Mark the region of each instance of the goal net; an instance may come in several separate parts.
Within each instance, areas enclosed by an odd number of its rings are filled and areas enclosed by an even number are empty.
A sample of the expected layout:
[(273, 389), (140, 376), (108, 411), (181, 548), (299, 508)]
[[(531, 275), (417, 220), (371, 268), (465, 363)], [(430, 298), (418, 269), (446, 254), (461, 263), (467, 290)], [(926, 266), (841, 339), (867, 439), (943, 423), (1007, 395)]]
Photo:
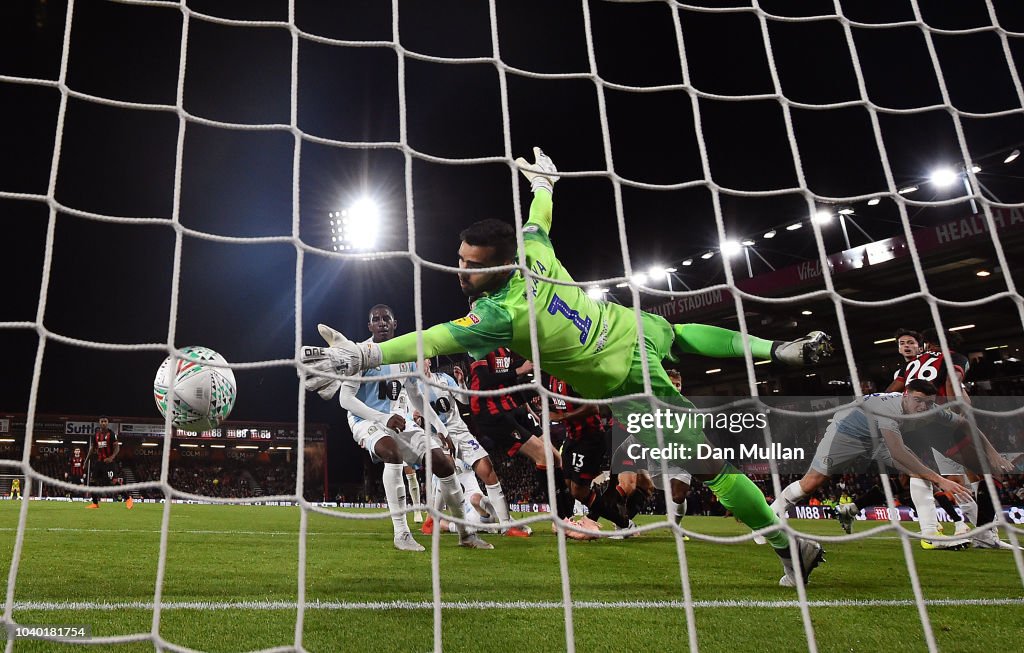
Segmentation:
[[(939, 349), (951, 352), (950, 328), (972, 329), (971, 347), (1002, 357), (983, 394), (1012, 395), (1014, 354), (1024, 328), (1024, 299), (1016, 286), (1024, 200), (1019, 187), (1024, 98), (1019, 71), (1024, 15), (1013, 1), (794, 4), (767, 0), (664, 2), (321, 3), (299, 0), (233, 3), (215, 0), (70, 0), (3, 7), (0, 83), (6, 160), (0, 167), (0, 204), (9, 221), (0, 339), (13, 354), (0, 409), (27, 413), (23, 446), (0, 461), (0, 494), (18, 477), (26, 499), (41, 484), (71, 493), (59, 464), (33, 465), (36, 413), (149, 410), (152, 373), (163, 357), (195, 343), (224, 354), (239, 380), (238, 417), (298, 422), (293, 489), (278, 496), (236, 498), (186, 491), (176, 478), (169, 427), (153, 477), (99, 492), (152, 491), (164, 500), (154, 527), (155, 574), (147, 597), (88, 604), (44, 593), (23, 571), (44, 505), (24, 500), (14, 513), (3, 618), (8, 630), (23, 623), (18, 612), (48, 610), (53, 623), (81, 623), (87, 610), (147, 610), (150, 628), (92, 638), (100, 646), (141, 642), (162, 650), (192, 650), (167, 630), (174, 609), (273, 610), (286, 615), (295, 637), (272, 650), (307, 650), (306, 620), (313, 611), (430, 613), (431, 636), (416, 645), (458, 649), (446, 624), (460, 610), (560, 610), (558, 639), (535, 644), (543, 649), (593, 648), (600, 619), (579, 628), (580, 611), (670, 611), (656, 626), (694, 650), (723, 646), (736, 623), (717, 617), (715, 610), (749, 609), (768, 630), (774, 609), (799, 610), (800, 622), (772, 635), (780, 647), (819, 649), (818, 609), (911, 607), (920, 621), (906, 630), (935, 652), (942, 642), (929, 614), (939, 605), (1019, 609), (1024, 559), (1016, 548), (993, 575), (1013, 578), (1016, 594), (982, 591), (964, 598), (928, 598), (916, 552), (922, 537), (904, 526), (884, 469), (880, 471), (889, 510), (877, 527), (812, 536), (829, 546), (891, 537), (908, 580), (907, 597), (813, 596), (818, 582), (780, 596), (773, 573), (744, 583), (767, 588), (755, 598), (711, 595), (697, 546), (748, 547), (755, 534), (681, 527), (665, 517), (641, 523), (639, 542), (656, 534), (673, 599), (652, 600), (629, 584), (634, 557), (626, 540), (615, 562), (586, 560), (549, 512), (528, 518), (540, 537), (556, 531), (544, 599), (452, 600), (450, 591), (476, 567), (448, 558), (442, 537), (430, 538), (429, 565), (395, 565), (394, 583), (429, 575), (429, 600), (384, 601), (368, 586), (365, 602), (333, 601), (321, 579), (332, 572), (311, 560), (323, 541), (313, 523), (387, 521), (388, 515), (324, 506), (305, 488), (307, 421), (342, 422), (341, 410), (305, 392), (296, 349), (318, 342), (316, 324), (323, 321), (362, 341), (367, 310), (379, 301), (394, 307), (403, 334), (464, 315), (454, 256), (460, 230), (483, 216), (504, 219), (523, 231), (530, 197), (514, 161), (540, 145), (560, 166), (551, 240), (576, 284), (601, 299), (648, 311), (674, 322), (707, 322), (750, 335), (789, 341), (816, 328), (831, 333), (838, 354), (819, 369), (767, 373), (748, 349), (736, 361), (680, 360), (684, 391), (720, 399), (845, 395), (845, 403), (878, 389), (887, 337), (900, 326), (937, 329)], [(173, 500), (206, 500), (225, 505), (282, 500), (298, 505), (292, 600), (175, 602), (166, 598), (169, 568), (181, 572), (182, 543), (206, 532), (175, 511)], [(980, 480), (996, 503), (994, 532), (1016, 547), (1022, 539), (1008, 511), (1017, 498), (988, 474)], [(621, 594), (587, 585), (588, 565), (623, 565)], [(767, 495), (778, 496), (788, 481), (772, 459), (749, 468)], [(1016, 403), (963, 405), (968, 420), (1021, 418)], [(523, 388), (541, 395), (544, 440), (551, 441), (550, 390), (535, 382)], [(543, 357), (532, 303), (530, 358)], [(654, 411), (650, 364), (643, 362), (645, 398)], [(841, 401), (824, 408), (808, 401), (821, 424)], [(546, 492), (553, 497), (556, 481), (550, 452)], [(225, 569), (244, 561), (237, 550), (220, 561)], [(783, 531), (801, 536), (801, 522), (782, 521)], [(775, 557), (765, 546), (739, 558)], [(338, 641), (361, 641), (339, 625)], [(520, 265), (531, 284), (545, 278)], [(385, 536), (364, 546), (391, 547)], [(114, 573), (132, 575), (123, 559)]]

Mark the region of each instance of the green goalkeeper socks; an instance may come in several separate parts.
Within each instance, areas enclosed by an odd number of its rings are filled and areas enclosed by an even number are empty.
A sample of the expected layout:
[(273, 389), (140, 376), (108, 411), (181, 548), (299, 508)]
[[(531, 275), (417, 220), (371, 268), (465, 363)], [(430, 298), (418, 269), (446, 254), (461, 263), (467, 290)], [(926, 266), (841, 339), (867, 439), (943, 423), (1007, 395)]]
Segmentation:
[[(715, 493), (723, 507), (730, 511), (739, 520), (753, 530), (757, 530), (777, 524), (778, 518), (767, 503), (760, 489), (746, 476), (731, 466), (726, 466), (720, 474), (710, 481), (706, 482), (707, 487)], [(785, 549), (789, 543), (788, 533), (780, 530), (765, 535), (766, 540), (776, 549)]]
[[(740, 357), (744, 356), (743, 336), (740, 332), (709, 325), (691, 323), (674, 325), (675, 343), (682, 352), (719, 358)], [(773, 341), (748, 335), (748, 341), (754, 359), (770, 359)]]

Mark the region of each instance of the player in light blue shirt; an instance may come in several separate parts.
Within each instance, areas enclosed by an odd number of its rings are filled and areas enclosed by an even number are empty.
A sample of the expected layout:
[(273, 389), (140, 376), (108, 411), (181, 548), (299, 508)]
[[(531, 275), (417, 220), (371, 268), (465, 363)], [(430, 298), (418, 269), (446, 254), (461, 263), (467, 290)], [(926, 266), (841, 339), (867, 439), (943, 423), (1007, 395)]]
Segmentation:
[[(385, 378), (390, 375), (414, 371), (414, 363), (397, 363), (364, 370), (361, 375), (364, 380), (350, 380), (342, 383), (339, 398), (340, 405), (349, 412), (349, 423), (355, 441), (370, 454), (373, 461), (385, 463), (382, 479), (394, 529), (394, 545), (398, 550), (419, 551), (425, 550), (412, 536), (405, 518), (406, 503), (405, 486), (402, 475), (406, 465), (421, 464), (429, 451), (434, 472), (439, 478), (439, 485), (451, 512), (462, 519), (463, 494), (451, 458), (445, 454), (440, 438), (434, 432), (429, 436), (415, 422), (399, 400), (403, 391), (403, 378)], [(368, 325), (373, 343), (384, 342), (394, 337), (397, 321), (390, 306), (379, 304), (370, 309)], [(468, 530), (462, 529), (460, 533), (460, 545), (469, 548), (489, 549), (493, 547)], [(410, 383), (408, 393), (410, 406), (421, 406), (417, 384)]]

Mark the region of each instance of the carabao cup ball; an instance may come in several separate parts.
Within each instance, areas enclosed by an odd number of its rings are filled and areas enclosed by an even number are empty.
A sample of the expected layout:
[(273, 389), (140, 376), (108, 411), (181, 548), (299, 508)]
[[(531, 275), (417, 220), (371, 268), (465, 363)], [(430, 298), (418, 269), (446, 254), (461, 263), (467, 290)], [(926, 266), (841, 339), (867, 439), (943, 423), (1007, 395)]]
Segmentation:
[[(180, 357), (168, 356), (159, 367), (154, 379), (154, 398), (161, 415), (166, 416), (169, 399), (173, 401), (172, 423), (179, 429), (191, 432), (200, 432), (216, 428), (228, 417), (236, 401), (237, 388), (233, 371), (227, 367), (214, 367), (206, 363), (215, 363), (226, 365), (226, 361), (221, 355), (209, 348), (198, 346), (182, 348)], [(174, 390), (173, 397), (169, 389), (173, 385)]]

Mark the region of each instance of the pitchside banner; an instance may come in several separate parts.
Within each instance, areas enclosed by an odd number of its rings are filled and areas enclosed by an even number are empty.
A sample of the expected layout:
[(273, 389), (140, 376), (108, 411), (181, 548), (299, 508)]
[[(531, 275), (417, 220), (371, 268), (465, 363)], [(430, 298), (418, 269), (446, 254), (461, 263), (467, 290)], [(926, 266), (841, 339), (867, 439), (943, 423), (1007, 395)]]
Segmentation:
[(161, 436), (164, 434), (164, 424), (121, 423), (118, 431), (119, 435), (140, 436), (148, 436), (152, 435)]
[[(856, 519), (863, 521), (890, 521), (892, 515), (900, 521), (919, 521), (916, 511), (912, 508), (905, 506), (901, 506), (892, 509), (882, 506), (876, 506), (861, 510)], [(816, 506), (804, 505), (791, 507), (787, 514), (789, 518), (810, 519), (835, 519), (835, 511), (830, 506), (820, 505)], [(1003, 506), (1003, 514), (1008, 522), (1016, 524), (1024, 524), (1024, 506)], [(939, 521), (944, 522), (952, 521), (942, 508), (936, 508), (936, 514)]]
[[(930, 399), (897, 393), (882, 393), (858, 397), (769, 397), (757, 398), (711, 397), (622, 400), (612, 404), (610, 460), (612, 472), (646, 470), (653, 475), (686, 473), (712, 475), (745, 471), (802, 475), (811, 468), (823, 474), (876, 474), (879, 470), (913, 472), (918, 461), (942, 473), (961, 473), (944, 468), (960, 463), (977, 473), (996, 469), (1019, 485), (1024, 469), (1024, 456), (1010, 452), (1020, 449), (1015, 438), (1024, 431), (1024, 413), (1019, 412), (1021, 397), (973, 397), (972, 421), (932, 404)], [(572, 461), (586, 461), (585, 445), (570, 438), (568, 453), (562, 453)], [(886, 443), (883, 432), (889, 432), (899, 446), (894, 457)], [(916, 457), (903, 453), (904, 444)]]

